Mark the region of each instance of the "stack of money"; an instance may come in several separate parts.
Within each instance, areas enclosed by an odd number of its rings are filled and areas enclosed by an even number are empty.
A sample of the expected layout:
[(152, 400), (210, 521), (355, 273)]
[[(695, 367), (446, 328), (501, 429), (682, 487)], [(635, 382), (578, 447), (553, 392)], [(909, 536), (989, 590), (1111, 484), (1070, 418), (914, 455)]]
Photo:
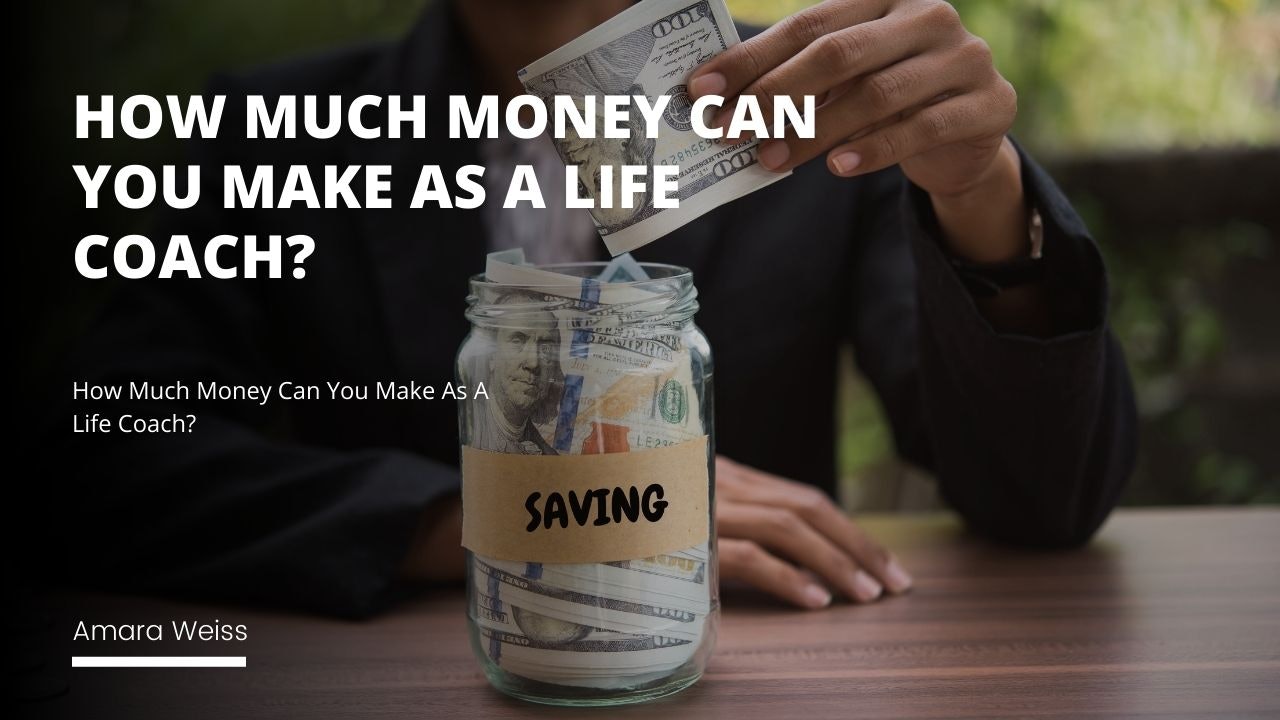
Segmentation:
[[(469, 386), (484, 380), (491, 398), (470, 402), (463, 415), (463, 441), (472, 447), (493, 452), (529, 454), (582, 454), (627, 452), (685, 442), (705, 435), (693, 362), (676, 329), (659, 323), (621, 323), (628, 312), (655, 300), (656, 292), (625, 282), (647, 279), (642, 268), (627, 255), (614, 259), (598, 277), (569, 276), (525, 265), (520, 250), (490, 255), (485, 280), (510, 286), (515, 303), (546, 308), (555, 326), (491, 330), (492, 342), (468, 343), (458, 361)], [(516, 676), (549, 684), (606, 689), (637, 687), (670, 676), (693, 658), (704, 642), (714, 589), (707, 543), (668, 554), (593, 564), (543, 564), (471, 555), (471, 612), (484, 652), (492, 663)], [(528, 351), (529, 334), (540, 334), (537, 352)], [(521, 343), (504, 342), (503, 332), (522, 334)], [(488, 302), (503, 305), (502, 287)]]

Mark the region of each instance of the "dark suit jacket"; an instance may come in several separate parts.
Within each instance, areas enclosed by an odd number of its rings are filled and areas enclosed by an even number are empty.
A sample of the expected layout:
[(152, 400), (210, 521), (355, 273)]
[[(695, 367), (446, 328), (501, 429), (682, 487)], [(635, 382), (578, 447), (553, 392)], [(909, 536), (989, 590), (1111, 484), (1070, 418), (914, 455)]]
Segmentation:
[[(1087, 541), (1111, 510), (1134, 461), (1135, 411), (1125, 364), (1106, 327), (1107, 288), (1101, 258), (1085, 227), (1046, 174), (1024, 156), (1024, 182), (1046, 221), (1045, 262), (1056, 334), (1048, 340), (1001, 336), (986, 323), (939, 246), (927, 199), (895, 170), (853, 180), (836, 178), (815, 161), (792, 177), (720, 209), (637, 252), (637, 258), (689, 266), (700, 292), (699, 322), (715, 351), (716, 442), (719, 452), (749, 465), (832, 490), (834, 481), (837, 358), (847, 344), (878, 393), (901, 455), (935, 472), (944, 496), (976, 531), (1007, 542), (1062, 547)], [(476, 142), (447, 140), (444, 106), (450, 93), (476, 93), (465, 46), (446, 7), (433, 7), (403, 42), (338, 52), (216, 81), (210, 91), (229, 95), (221, 137), (192, 148), (205, 168), (204, 201), (195, 209), (173, 213), (153, 238), (180, 231), (202, 241), (220, 233), (309, 233), (318, 243), (301, 279), (253, 280), (173, 280), (127, 283), (83, 345), (74, 376), (99, 382), (184, 380), (238, 383), (415, 380), (436, 386), (453, 377), (454, 352), (469, 329), (463, 313), (467, 277), (482, 270), (486, 244), (479, 211), (407, 208), (421, 164), (441, 164), (448, 178), (456, 166), (478, 162)], [(395, 588), (395, 572), (426, 504), (458, 488), (456, 408), (452, 402), (174, 403), (162, 411), (199, 414), (189, 435), (60, 436), (66, 445), (58, 489), (71, 548), (64, 567), (79, 581), (116, 588), (285, 605), (353, 616), (382, 607)], [(236, 137), (246, 94), (426, 94), (429, 140), (254, 141)], [(221, 210), (220, 165), (392, 165), (394, 210)], [(150, 402), (140, 412), (155, 416), (162, 407)]]

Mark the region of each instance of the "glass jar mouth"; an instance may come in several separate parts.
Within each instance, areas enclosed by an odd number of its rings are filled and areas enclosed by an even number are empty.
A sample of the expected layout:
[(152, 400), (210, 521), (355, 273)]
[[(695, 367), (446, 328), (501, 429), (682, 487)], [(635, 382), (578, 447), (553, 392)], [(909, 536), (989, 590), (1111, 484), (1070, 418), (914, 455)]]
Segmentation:
[(564, 281), (531, 276), (531, 282), (514, 284), (489, 281), (484, 273), (471, 276), (466, 315), (473, 324), (483, 327), (526, 327), (569, 323), (579, 328), (655, 324), (679, 324), (691, 319), (698, 309), (692, 271), (685, 267), (658, 263), (639, 263), (640, 267), (650, 276), (646, 279), (612, 282), (600, 281), (599, 275), (609, 263), (597, 261), (529, 266), (543, 272), (557, 273)]
[[(640, 288), (658, 282), (686, 282), (692, 286), (692, 271), (685, 267), (662, 263), (642, 262), (638, 265), (649, 274), (649, 279), (607, 283), (614, 286)], [(584, 261), (581, 262), (532, 265), (537, 269), (560, 274), (580, 280), (595, 280), (609, 263), (602, 261)], [(534, 289), (560, 286), (553, 283), (537, 283), (516, 285), (487, 281), (485, 272), (470, 276), (469, 281), (473, 291), (478, 287), (511, 288), (525, 288)]]

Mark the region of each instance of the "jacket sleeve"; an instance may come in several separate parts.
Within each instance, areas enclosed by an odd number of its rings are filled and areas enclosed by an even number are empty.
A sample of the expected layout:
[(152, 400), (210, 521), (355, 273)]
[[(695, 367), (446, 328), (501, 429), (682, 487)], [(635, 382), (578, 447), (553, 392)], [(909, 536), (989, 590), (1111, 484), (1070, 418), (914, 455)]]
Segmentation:
[(1043, 339), (997, 333), (982, 316), (939, 243), (939, 230), (927, 196), (895, 170), (871, 178), (859, 206), (860, 231), (855, 239), (853, 340), (858, 364), (880, 394), (901, 455), (935, 472), (943, 496), (977, 533), (1009, 543), (1047, 547), (1076, 546), (1090, 539), (1115, 505), (1133, 466), (1136, 449), (1136, 411), (1130, 380), (1121, 351), (1107, 328), (1107, 279), (1100, 253), (1080, 218), (1046, 173), (1022, 153), (1024, 190), (1045, 220), (1045, 286), (1054, 333)]

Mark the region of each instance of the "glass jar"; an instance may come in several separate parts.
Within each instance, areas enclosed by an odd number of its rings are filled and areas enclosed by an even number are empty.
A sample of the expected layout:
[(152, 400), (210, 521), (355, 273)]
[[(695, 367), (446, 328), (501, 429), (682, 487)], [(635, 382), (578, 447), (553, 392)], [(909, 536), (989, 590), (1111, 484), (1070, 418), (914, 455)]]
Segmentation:
[(608, 705), (652, 700), (687, 688), (700, 678), (715, 642), (719, 610), (714, 516), (713, 376), (709, 343), (692, 319), (698, 307), (691, 271), (671, 265), (643, 264), (648, 279), (619, 283), (598, 281), (603, 262), (534, 267), (517, 266), (516, 282), (498, 283), (483, 275), (471, 278), (467, 315), (473, 326), (458, 353), (457, 379), (470, 390), (460, 407), (465, 545), (468, 565), (468, 624), (474, 651), (491, 683), (504, 693), (530, 701), (561, 705)]

